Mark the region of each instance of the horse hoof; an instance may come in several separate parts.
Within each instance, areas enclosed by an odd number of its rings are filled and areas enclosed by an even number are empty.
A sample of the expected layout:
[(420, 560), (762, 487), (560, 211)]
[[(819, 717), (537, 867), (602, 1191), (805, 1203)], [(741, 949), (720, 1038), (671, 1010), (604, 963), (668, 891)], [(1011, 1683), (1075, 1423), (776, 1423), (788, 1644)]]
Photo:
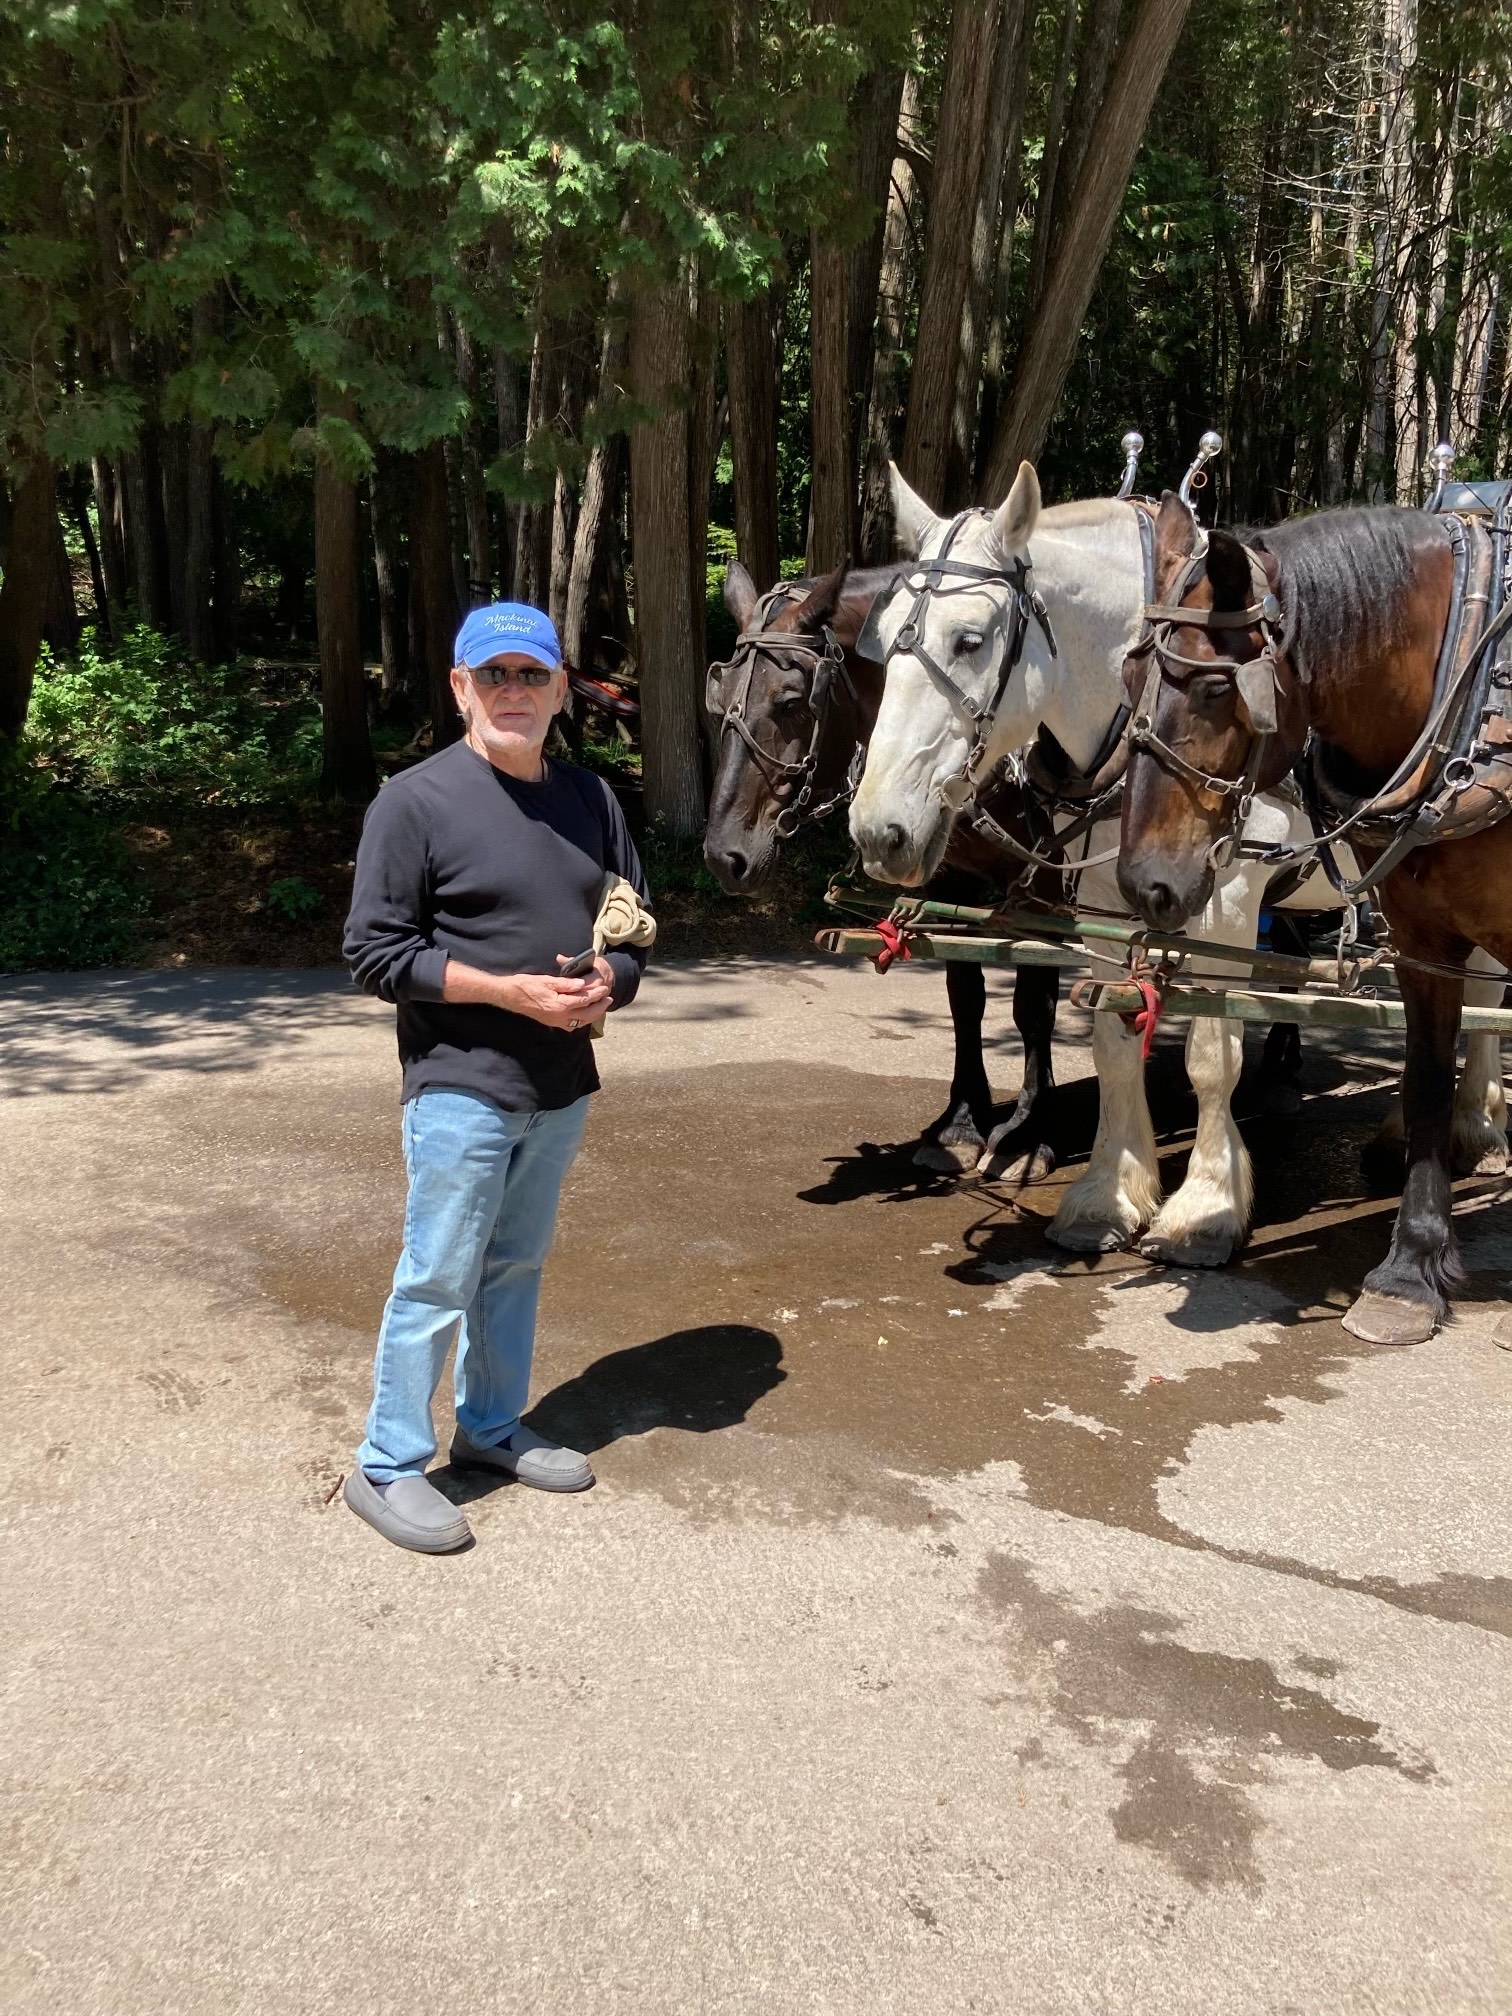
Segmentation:
[(1102, 1224), (1092, 1221), (1079, 1221), (1063, 1227), (1052, 1221), (1046, 1232), (1048, 1240), (1067, 1251), (1092, 1253), (1116, 1251), (1129, 1247), (1135, 1232), (1115, 1224)]
[(1389, 1346), (1408, 1346), (1427, 1341), (1438, 1327), (1437, 1317), (1429, 1305), (1367, 1290), (1361, 1293), (1342, 1320), (1344, 1328), (1362, 1341)]
[(1502, 1176), (1507, 1173), (1509, 1165), (1509, 1155), (1506, 1146), (1489, 1148), (1477, 1161), (1472, 1172), (1477, 1177)]
[(1141, 1255), (1149, 1260), (1174, 1267), (1215, 1268), (1225, 1265), (1232, 1257), (1238, 1242), (1230, 1232), (1197, 1232), (1176, 1236), (1151, 1232), (1138, 1244)]
[(983, 1152), (983, 1143), (979, 1137), (974, 1139), (949, 1139), (923, 1140), (915, 1151), (913, 1162), (915, 1166), (939, 1173), (958, 1175), (975, 1171)]
[(1040, 1144), (1034, 1150), (1006, 1162), (990, 1150), (976, 1163), (977, 1172), (987, 1179), (1016, 1187), (1023, 1187), (1045, 1182), (1055, 1171), (1056, 1163), (1053, 1151), (1045, 1144)]

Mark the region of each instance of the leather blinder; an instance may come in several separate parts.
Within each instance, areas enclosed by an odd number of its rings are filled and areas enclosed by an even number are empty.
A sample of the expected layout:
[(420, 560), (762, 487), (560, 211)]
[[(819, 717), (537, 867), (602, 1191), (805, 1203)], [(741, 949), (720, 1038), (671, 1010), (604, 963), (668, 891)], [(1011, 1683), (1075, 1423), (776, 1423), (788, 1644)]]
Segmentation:
[(1278, 731), (1277, 690), (1274, 661), (1268, 653), (1262, 653), (1259, 657), (1240, 664), (1234, 674), (1238, 696), (1253, 732), (1258, 735), (1275, 735)]

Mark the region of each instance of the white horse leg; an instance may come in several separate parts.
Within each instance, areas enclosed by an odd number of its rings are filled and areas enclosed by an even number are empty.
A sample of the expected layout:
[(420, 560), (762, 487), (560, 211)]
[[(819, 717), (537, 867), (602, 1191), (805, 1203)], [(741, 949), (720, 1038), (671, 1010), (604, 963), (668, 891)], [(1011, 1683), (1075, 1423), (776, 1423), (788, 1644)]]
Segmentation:
[(1160, 1188), (1154, 1133), (1145, 1095), (1141, 1039), (1114, 1014), (1100, 1013), (1093, 1016), (1093, 1054), (1099, 1089), (1099, 1118), (1088, 1170), (1066, 1193), (1047, 1235), (1055, 1244), (1077, 1251), (1113, 1250), (1128, 1245), (1159, 1206)]
[(1179, 1189), (1165, 1202), (1139, 1247), (1151, 1259), (1182, 1266), (1220, 1266), (1244, 1240), (1252, 1207), (1253, 1191), (1250, 1157), (1232, 1117), (1230, 1100), (1243, 1068), (1243, 1024), (1231, 1019), (1193, 1018), (1186, 1042), (1186, 1067), (1198, 1101), (1197, 1128), (1187, 1174)]
[[(1500, 1038), (1494, 1034), (1472, 1033), (1466, 1036), (1466, 1058), (1456, 1089), (1452, 1120), (1451, 1163), (1455, 1171), (1483, 1175), (1504, 1174), (1508, 1167), (1507, 1103), (1503, 1084)], [(1470, 957), (1464, 995), (1466, 1006), (1498, 1007), (1506, 985), (1505, 971), (1479, 948)]]

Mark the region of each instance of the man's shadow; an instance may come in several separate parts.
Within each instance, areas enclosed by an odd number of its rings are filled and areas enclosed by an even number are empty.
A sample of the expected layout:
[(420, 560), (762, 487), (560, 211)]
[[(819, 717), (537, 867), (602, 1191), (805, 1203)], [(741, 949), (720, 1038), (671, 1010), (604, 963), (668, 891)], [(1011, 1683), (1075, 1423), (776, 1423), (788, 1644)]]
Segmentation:
[[(746, 1325), (712, 1325), (685, 1330), (604, 1356), (541, 1398), (522, 1419), (542, 1436), (589, 1455), (621, 1439), (664, 1426), (704, 1435), (742, 1422), (756, 1402), (785, 1379), (780, 1342), (771, 1331)], [(471, 1470), (447, 1472), (446, 1495), (459, 1504), (481, 1498), (509, 1480), (495, 1473)]]

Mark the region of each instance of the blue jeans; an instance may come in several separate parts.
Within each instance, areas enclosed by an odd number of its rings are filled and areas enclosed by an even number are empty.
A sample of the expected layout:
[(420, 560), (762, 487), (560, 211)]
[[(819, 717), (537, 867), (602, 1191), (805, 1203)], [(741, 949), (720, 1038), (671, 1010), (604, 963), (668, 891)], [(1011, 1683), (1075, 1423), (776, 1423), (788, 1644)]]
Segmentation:
[(376, 1483), (423, 1471), (437, 1450), (430, 1405), (454, 1334), (461, 1325), (455, 1371), (456, 1415), (472, 1442), (492, 1446), (510, 1435), (527, 1404), (542, 1267), (552, 1239), (561, 1184), (581, 1142), (589, 1101), (586, 1095), (564, 1109), (514, 1114), (475, 1094), (431, 1088), (403, 1107), (403, 1146), (409, 1182), (402, 1251), (381, 1324), (376, 1357), (373, 1401), (357, 1463)]

